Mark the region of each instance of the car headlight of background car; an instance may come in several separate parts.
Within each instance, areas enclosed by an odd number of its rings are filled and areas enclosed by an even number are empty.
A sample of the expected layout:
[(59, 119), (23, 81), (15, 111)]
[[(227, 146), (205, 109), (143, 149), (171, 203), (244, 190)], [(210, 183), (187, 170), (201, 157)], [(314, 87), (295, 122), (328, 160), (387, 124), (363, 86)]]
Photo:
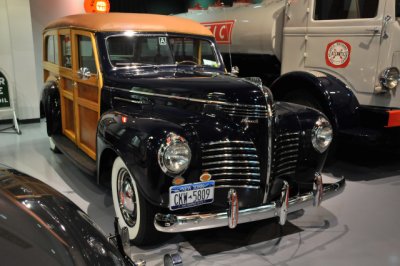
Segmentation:
[(311, 138), (313, 147), (318, 151), (321, 153), (325, 152), (328, 148), (331, 142), (332, 142), (333, 134), (332, 126), (331, 125), (327, 119), (323, 117), (319, 117), (315, 124), (313, 129), (312, 130)]
[(183, 173), (188, 167), (190, 163), (191, 157), (191, 151), (189, 146), (184, 138), (174, 133), (169, 133), (164, 141), (161, 145), (158, 151), (158, 162), (163, 172), (169, 176), (174, 177)]

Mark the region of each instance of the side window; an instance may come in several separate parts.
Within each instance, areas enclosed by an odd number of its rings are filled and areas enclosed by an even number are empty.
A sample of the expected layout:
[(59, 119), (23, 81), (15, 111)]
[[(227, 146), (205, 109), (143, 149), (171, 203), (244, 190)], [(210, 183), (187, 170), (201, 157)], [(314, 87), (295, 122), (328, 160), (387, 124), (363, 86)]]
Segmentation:
[(78, 35), (78, 54), (79, 68), (85, 67), (89, 69), (90, 73), (95, 74), (97, 73), (93, 51), (91, 39), (90, 37)]
[(315, 10), (314, 17), (315, 20), (331, 20), (348, 19), (371, 18), (375, 17), (377, 13), (378, 4), (379, 0), (316, 0)]
[(50, 63), (58, 64), (58, 47), (57, 36), (52, 35), (48, 35), (50, 36), (47, 36), (45, 41), (46, 45), (46, 52), (45, 61), (52, 62)]
[(62, 64), (63, 67), (72, 68), (71, 53), (71, 40), (70, 35), (60, 35), (61, 48), (61, 52)]

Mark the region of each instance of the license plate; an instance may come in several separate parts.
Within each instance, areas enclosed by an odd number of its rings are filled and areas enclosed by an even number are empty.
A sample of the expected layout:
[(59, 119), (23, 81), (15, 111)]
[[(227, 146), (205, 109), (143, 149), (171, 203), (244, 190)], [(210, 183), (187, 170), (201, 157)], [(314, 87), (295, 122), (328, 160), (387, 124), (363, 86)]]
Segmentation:
[(193, 207), (201, 205), (206, 204), (212, 203), (214, 199), (214, 193), (215, 181), (209, 181), (205, 182), (194, 183), (170, 187), (169, 194), (169, 205), (170, 210), (174, 210)]

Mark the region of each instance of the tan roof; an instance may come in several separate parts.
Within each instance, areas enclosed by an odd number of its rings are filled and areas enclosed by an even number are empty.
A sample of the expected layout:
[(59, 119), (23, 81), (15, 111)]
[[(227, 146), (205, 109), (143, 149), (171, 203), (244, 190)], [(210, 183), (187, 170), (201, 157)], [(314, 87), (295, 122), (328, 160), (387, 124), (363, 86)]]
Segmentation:
[(129, 30), (143, 32), (165, 32), (184, 33), (198, 35), (213, 36), (209, 29), (194, 21), (183, 18), (171, 16), (148, 14), (124, 13), (108, 13), (106, 14), (82, 14), (63, 17), (55, 20), (46, 26), (45, 30), (57, 28), (79, 28), (88, 29), (94, 31), (124, 31)]

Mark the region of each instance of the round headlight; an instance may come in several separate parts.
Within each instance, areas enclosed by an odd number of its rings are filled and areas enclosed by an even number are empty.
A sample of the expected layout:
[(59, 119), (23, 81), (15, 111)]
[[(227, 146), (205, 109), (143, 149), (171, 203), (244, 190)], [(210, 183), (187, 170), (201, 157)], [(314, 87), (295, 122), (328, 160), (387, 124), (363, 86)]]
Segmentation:
[(383, 87), (388, 90), (391, 90), (396, 88), (398, 84), (400, 76), (399, 74), (399, 70), (395, 67), (391, 67), (386, 69), (381, 73), (380, 80), (380, 82)]
[(312, 130), (312, 134), (311, 138), (312, 140), (312, 144), (315, 149), (321, 153), (325, 152), (328, 148), (330, 144), (332, 141), (333, 136), (333, 132), (332, 127), (328, 120), (323, 117), (319, 117), (315, 124), (314, 128)]
[(191, 151), (189, 146), (184, 138), (171, 132), (161, 146), (158, 152), (158, 161), (161, 168), (163, 172), (170, 176), (174, 177), (184, 172), (188, 167), (190, 163), (191, 157)]

